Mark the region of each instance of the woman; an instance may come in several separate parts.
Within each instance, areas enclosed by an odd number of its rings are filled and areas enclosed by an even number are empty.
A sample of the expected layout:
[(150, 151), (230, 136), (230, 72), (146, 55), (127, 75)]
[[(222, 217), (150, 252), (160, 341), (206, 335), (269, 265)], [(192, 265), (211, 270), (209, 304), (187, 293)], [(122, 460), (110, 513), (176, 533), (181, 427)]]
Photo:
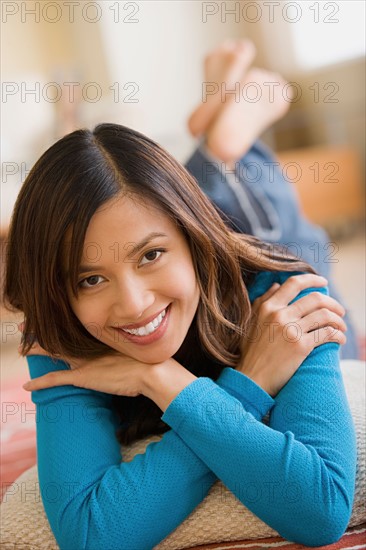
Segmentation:
[[(43, 154), (30, 173), (18, 197), (10, 230), (5, 295), (11, 305), (25, 313), (23, 353), (27, 354), (32, 381), (27, 385), (37, 406), (38, 469), (43, 502), (52, 530), (61, 548), (150, 549), (177, 527), (205, 497), (213, 483), (219, 478), (250, 510), (288, 539), (311, 545), (327, 544), (339, 538), (346, 528), (352, 508), (356, 457), (354, 431), (339, 368), (339, 345), (345, 342), (344, 308), (326, 294), (325, 281), (299, 260), (284, 257), (255, 238), (231, 232), (185, 169), (152, 141), (131, 129), (104, 123), (93, 131), (81, 130), (64, 137)], [(165, 435), (130, 463), (122, 462), (116, 431), (124, 444), (154, 433)], [(261, 421), (270, 412), (268, 426)]]

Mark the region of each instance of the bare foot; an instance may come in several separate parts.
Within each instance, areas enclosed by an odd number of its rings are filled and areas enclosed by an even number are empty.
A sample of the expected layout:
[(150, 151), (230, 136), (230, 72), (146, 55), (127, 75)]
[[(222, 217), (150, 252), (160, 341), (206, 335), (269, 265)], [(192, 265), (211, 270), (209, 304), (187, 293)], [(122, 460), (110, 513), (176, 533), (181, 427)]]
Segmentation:
[(192, 135), (197, 137), (205, 133), (216, 115), (223, 100), (223, 91), (234, 90), (237, 85), (242, 81), (252, 62), (255, 56), (256, 52), (254, 44), (248, 40), (228, 40), (223, 43), (206, 57), (204, 64), (205, 81), (203, 85), (202, 93), (206, 92), (202, 102), (191, 115), (188, 121), (188, 127)]
[(278, 74), (257, 68), (252, 68), (240, 83), (240, 92), (239, 97), (229, 95), (214, 121), (209, 128), (206, 135), (206, 144), (210, 152), (215, 156), (230, 164), (241, 158), (263, 131), (269, 127), (277, 120), (281, 118), (289, 109), (291, 97), (289, 89), (285, 89), (286, 81)]

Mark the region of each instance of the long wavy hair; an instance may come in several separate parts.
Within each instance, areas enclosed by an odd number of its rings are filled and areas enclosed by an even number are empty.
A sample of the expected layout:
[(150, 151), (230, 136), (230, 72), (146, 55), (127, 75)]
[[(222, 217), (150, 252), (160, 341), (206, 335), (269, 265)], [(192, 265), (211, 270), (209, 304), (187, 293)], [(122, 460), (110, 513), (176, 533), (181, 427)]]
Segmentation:
[[(100, 124), (93, 130), (78, 130), (62, 138), (47, 150), (36, 163), (26, 179), (17, 199), (9, 232), (4, 293), (4, 300), (8, 307), (24, 312), (24, 333), (35, 337), (41, 346), (54, 356), (96, 358), (115, 351), (91, 335), (79, 321), (71, 309), (67, 295), (64, 270), (65, 242), (67, 238), (69, 276), (73, 293), (77, 296), (78, 269), (80, 264), (87, 227), (96, 210), (112, 198), (132, 193), (157, 207), (174, 221), (183, 233), (189, 246), (200, 291), (200, 298), (195, 317), (184, 342), (175, 358), (197, 376), (207, 376), (216, 380), (224, 366), (236, 367), (240, 357), (240, 343), (248, 328), (251, 316), (251, 307), (247, 288), (259, 271), (314, 271), (308, 265), (251, 236), (235, 233), (226, 225), (216, 209), (200, 189), (193, 177), (171, 156), (156, 143), (134, 130), (115, 124)], [(121, 421), (121, 429), (118, 434), (120, 442), (126, 444), (150, 434), (164, 433), (170, 428), (160, 419), (161, 411), (155, 403), (144, 396), (134, 398), (116, 397), (114, 405)], [(22, 346), (23, 355), (29, 351), (33, 339), (25, 337)], [(135, 413), (131, 416), (126, 411), (132, 407)]]

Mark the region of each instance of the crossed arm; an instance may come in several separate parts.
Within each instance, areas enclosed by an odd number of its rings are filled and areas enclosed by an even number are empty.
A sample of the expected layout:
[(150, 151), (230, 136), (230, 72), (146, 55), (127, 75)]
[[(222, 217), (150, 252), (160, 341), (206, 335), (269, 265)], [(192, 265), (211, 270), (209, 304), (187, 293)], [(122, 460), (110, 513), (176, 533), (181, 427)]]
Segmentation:
[[(115, 437), (116, 420), (111, 411), (111, 395), (72, 386), (59, 386), (32, 392), (32, 397), (37, 407), (37, 435), (39, 476), (44, 507), (60, 548), (151, 548), (162, 540), (184, 520), (204, 498), (215, 481), (219, 478), (244, 505), (286, 538), (310, 545), (328, 544), (340, 537), (347, 525), (352, 507), (355, 470), (355, 442), (352, 421), (345, 394), (338, 359), (338, 344), (328, 343), (315, 349), (274, 399), (243, 373), (226, 367), (216, 382), (204, 377), (193, 380), (167, 405), (162, 418), (171, 428), (159, 442), (150, 444), (143, 455), (138, 455), (129, 463), (121, 463), (120, 447)], [(34, 356), (28, 358), (32, 379), (50, 371), (67, 368), (65, 363), (53, 361), (46, 357)], [(270, 411), (268, 427), (260, 421)]]

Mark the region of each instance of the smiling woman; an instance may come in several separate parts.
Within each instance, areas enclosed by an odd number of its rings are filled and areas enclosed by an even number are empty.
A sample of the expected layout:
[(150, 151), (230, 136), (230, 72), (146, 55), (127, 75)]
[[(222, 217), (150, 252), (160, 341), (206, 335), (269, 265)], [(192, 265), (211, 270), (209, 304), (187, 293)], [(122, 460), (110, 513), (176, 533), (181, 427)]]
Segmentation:
[(101, 258), (89, 266), (81, 267), (76, 296), (69, 288), (69, 300), (74, 313), (85, 328), (92, 333), (98, 326), (98, 339), (112, 349), (146, 363), (158, 363), (172, 357), (182, 345), (198, 306), (199, 291), (189, 247), (183, 235), (172, 220), (162, 214), (153, 206), (126, 196), (117, 200), (113, 199), (104, 205), (93, 215), (86, 232), (82, 260), (82, 265), (88, 261), (87, 254), (90, 246), (97, 243)]
[[(32, 380), (28, 385), (37, 408), (37, 451), (39, 476), (44, 508), (60, 548), (152, 548), (166, 537), (195, 509), (218, 478), (250, 510), (284, 537), (310, 545), (327, 544), (339, 538), (347, 527), (353, 503), (356, 456), (354, 430), (339, 367), (339, 345), (345, 342), (344, 308), (327, 293), (326, 282), (307, 265), (256, 239), (230, 230), (190, 175), (172, 157), (152, 141), (132, 129), (112, 124), (100, 124), (94, 131), (78, 130), (58, 141), (36, 162), (19, 195), (10, 229), (5, 292), (7, 303), (25, 313), (23, 352), (27, 357)], [(130, 462), (121, 462), (119, 442), (130, 443), (152, 434), (165, 434)], [(264, 484), (282, 490), (255, 500), (241, 486)], [(47, 406), (57, 404), (61, 413), (56, 423), (48, 421)], [(59, 498), (47, 498), (47, 486), (58, 483)], [(302, 498), (287, 498), (289, 488), (296, 487)], [(91, 422), (84, 412), (91, 407), (95, 413)], [(288, 405), (296, 406), (297, 415), (288, 415)], [(270, 412), (268, 424), (261, 421)]]

